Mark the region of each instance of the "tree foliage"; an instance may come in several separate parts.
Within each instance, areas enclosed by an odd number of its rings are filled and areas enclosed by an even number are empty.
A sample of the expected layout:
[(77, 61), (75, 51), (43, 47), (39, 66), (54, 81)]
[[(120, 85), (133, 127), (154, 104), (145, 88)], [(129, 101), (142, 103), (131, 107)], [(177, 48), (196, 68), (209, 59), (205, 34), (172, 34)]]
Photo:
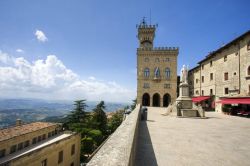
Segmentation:
[(119, 127), (123, 120), (124, 112), (124, 110), (118, 110), (120, 111), (116, 111), (109, 120), (108, 126), (110, 133), (112, 133)]
[(86, 106), (87, 108), (86, 101), (87, 100), (78, 100), (73, 102), (76, 102), (74, 103), (75, 107), (74, 109), (69, 116), (68, 119), (70, 123), (79, 123), (84, 121), (85, 115), (86, 113), (85, 112)]
[(93, 113), (94, 111), (93, 116), (94, 128), (97, 129), (98, 129), (104, 134), (108, 133), (107, 132), (106, 129), (107, 131), (107, 118), (106, 114), (104, 110), (105, 109), (105, 105), (104, 101), (102, 101), (98, 104), (97, 105), (95, 109), (94, 107)]
[(131, 110), (134, 110), (136, 106), (137, 102), (137, 99), (133, 99), (135, 100), (132, 100), (132, 105), (130, 106)]
[(89, 155), (94, 152), (94, 151), (108, 136), (108, 134), (110, 134), (115, 131), (118, 126), (122, 123), (123, 117), (123, 112), (116, 112), (108, 122), (107, 117), (105, 111), (105, 106), (106, 108), (104, 101), (102, 101), (96, 105), (92, 112), (90, 112), (86, 111), (86, 100), (78, 100), (74, 102), (74, 108), (66, 118), (65, 123), (62, 125), (66, 128), (73, 131), (77, 132), (81, 134), (81, 162), (82, 162), (86, 161)]

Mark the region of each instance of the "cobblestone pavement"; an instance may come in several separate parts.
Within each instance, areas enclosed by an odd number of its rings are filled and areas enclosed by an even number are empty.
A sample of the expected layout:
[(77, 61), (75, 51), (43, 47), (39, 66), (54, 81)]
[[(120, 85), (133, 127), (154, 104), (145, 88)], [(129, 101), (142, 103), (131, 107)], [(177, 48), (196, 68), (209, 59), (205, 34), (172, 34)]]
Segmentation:
[(137, 166), (152, 166), (156, 165), (165, 166), (183, 166), (181, 165), (190, 166), (250, 166), (250, 118), (235, 117), (213, 112), (206, 112), (207, 119), (183, 118), (179, 118), (171, 116), (164, 116), (160, 114), (164, 112), (164, 108), (158, 108), (148, 107), (148, 121), (141, 121), (139, 125), (139, 132), (137, 149), (135, 162)]

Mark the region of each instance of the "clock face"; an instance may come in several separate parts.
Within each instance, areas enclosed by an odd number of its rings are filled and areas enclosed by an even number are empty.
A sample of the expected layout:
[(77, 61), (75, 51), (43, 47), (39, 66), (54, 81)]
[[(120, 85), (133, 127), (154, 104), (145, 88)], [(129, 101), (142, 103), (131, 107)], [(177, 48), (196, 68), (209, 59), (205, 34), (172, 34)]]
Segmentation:
[(151, 45), (151, 43), (149, 42), (144, 42), (143, 46), (144, 44), (144, 47), (150, 47)]

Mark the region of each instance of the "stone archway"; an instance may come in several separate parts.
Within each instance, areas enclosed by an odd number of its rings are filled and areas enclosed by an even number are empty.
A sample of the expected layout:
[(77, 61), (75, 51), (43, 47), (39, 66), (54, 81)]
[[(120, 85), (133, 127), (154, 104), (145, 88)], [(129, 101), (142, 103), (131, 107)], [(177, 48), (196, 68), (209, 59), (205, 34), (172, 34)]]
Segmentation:
[(160, 95), (157, 93), (156, 92), (153, 96), (153, 107), (160, 107)]
[(163, 97), (163, 107), (168, 107), (168, 106), (171, 102), (171, 97), (167, 92)]
[(142, 97), (142, 106), (150, 106), (150, 95), (148, 93), (144, 93)]

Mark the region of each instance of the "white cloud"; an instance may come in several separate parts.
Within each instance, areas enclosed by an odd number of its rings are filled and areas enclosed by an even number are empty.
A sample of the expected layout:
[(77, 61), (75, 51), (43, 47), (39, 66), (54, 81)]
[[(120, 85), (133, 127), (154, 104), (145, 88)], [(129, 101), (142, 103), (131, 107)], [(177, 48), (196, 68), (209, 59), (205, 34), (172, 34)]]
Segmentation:
[(21, 53), (23, 53), (25, 51), (23, 50), (19, 48), (20, 49), (16, 49), (16, 52)]
[(93, 76), (89, 76), (91, 77), (88, 77), (88, 79), (93, 81), (97, 79)]
[(44, 32), (40, 30), (36, 30), (35, 35), (38, 41), (43, 42), (49, 41), (48, 40), (48, 39), (44, 33)]
[(5, 53), (0, 50), (0, 62), (3, 64), (9, 64), (7, 63), (12, 62), (12, 58), (6, 53)]
[(21, 57), (16, 58), (9, 55), (0, 51), (0, 60), (4, 65), (0, 65), (0, 97), (17, 97), (34, 98), (57, 99), (69, 99), (73, 100), (78, 99), (86, 99), (90, 101), (96, 101), (101, 100), (117, 102), (130, 102), (135, 96), (135, 91), (127, 89), (120, 85), (115, 82), (108, 82), (100, 81), (92, 76), (85, 80), (81, 79), (78, 75), (71, 70), (66, 67), (55, 55), (48, 55), (45, 60), (39, 59), (33, 62), (28, 62), (25, 58)]

